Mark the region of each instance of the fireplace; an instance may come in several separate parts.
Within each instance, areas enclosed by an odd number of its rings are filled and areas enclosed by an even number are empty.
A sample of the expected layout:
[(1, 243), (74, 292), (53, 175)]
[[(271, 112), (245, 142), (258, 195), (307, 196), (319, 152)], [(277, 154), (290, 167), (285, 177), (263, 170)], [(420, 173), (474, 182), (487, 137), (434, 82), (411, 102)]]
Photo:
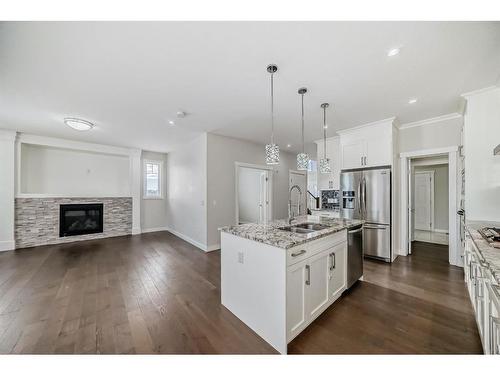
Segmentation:
[(60, 204), (60, 215), (59, 236), (61, 237), (97, 233), (103, 233), (103, 203), (97, 204), (91, 203), (93, 204)]

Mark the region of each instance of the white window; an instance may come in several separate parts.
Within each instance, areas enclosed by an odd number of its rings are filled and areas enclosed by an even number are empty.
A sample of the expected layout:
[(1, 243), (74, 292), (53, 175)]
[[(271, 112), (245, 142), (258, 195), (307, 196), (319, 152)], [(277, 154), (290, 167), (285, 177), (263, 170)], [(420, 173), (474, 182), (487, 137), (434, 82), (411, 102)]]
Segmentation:
[(162, 170), (162, 162), (158, 161), (144, 160), (144, 194), (143, 192), (144, 199), (163, 199), (162, 188), (161, 176)]

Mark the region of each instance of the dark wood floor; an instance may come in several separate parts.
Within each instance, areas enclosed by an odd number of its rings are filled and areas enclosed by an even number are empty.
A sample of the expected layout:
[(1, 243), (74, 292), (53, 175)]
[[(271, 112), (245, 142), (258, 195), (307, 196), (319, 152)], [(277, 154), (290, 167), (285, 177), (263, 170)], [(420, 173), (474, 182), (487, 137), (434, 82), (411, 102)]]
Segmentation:
[[(166, 231), (141, 235), (43, 247), (0, 253), (0, 353), (276, 353), (273, 349), (220, 304), (220, 253), (216, 252), (206, 254)], [(446, 263), (446, 247), (418, 244), (411, 257), (401, 257), (392, 265), (371, 261), (365, 263), (365, 282), (360, 283), (329, 309), (289, 345), (290, 353), (481, 353), (481, 348), (470, 304), (464, 287), (462, 270)]]

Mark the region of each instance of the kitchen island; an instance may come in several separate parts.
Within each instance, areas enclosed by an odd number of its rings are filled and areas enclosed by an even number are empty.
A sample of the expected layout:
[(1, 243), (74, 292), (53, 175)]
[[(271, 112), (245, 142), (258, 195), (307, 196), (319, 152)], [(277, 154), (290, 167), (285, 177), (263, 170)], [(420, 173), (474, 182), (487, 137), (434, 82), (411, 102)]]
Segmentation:
[(362, 225), (362, 221), (312, 216), (300, 216), (290, 225), (287, 220), (279, 220), (266, 224), (245, 224), (221, 228), (221, 303), (283, 355), (287, 353), (287, 344), (292, 340), (347, 290), (347, 230)]

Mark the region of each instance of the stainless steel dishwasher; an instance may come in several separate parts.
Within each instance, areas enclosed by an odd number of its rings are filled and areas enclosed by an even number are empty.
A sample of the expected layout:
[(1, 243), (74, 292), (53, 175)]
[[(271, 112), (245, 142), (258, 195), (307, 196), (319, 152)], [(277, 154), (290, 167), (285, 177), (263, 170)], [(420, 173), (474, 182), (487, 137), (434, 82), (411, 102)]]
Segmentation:
[(350, 288), (363, 274), (363, 229), (361, 225), (349, 229), (347, 233), (348, 235), (347, 272), (347, 288)]

